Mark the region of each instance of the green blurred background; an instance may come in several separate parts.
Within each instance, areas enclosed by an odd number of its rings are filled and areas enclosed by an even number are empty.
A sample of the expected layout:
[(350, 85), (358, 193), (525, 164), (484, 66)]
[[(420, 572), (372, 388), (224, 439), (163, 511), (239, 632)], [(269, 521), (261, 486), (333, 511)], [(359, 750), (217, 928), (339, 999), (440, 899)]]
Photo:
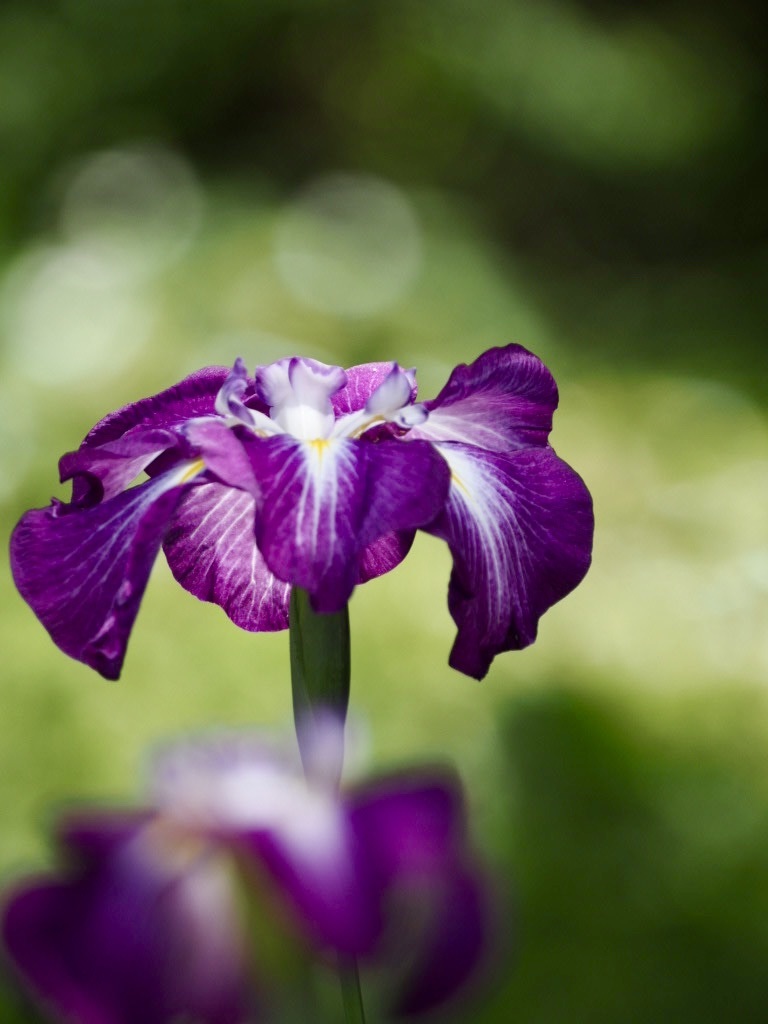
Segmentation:
[[(553, 445), (582, 474), (594, 493), (597, 523), (594, 565), (583, 586), (544, 618), (535, 647), (499, 658), (482, 685), (446, 667), (453, 629), (444, 603), (450, 560), (442, 545), (424, 536), (399, 570), (358, 590), (353, 599), (353, 711), (366, 725), (371, 767), (449, 759), (465, 779), (475, 835), (499, 884), (500, 945), (487, 985), (454, 1019), (532, 1024), (664, 1024), (768, 1021), (768, 630), (768, 440), (765, 336), (768, 308), (766, 39), (752, 3), (575, 0), (217, 0), (6, 0), (0, 11), (0, 495), (5, 536), (25, 507), (44, 505), (57, 488), (56, 463), (108, 409), (163, 388), (201, 365), (244, 357), (250, 366), (296, 352), (343, 365), (384, 358), (418, 367), (422, 396), (435, 395), (453, 366), (496, 344), (518, 340), (546, 359), (561, 385)], [(109, 684), (58, 652), (14, 590), (5, 561), (1, 572), (0, 878), (8, 880), (49, 858), (46, 830), (56, 808), (74, 799), (129, 799), (139, 792), (146, 750), (163, 738), (207, 726), (290, 721), (286, 636), (249, 636), (178, 588), (163, 563), (153, 573), (119, 684)], [(0, 1021), (33, 1020), (10, 986), (0, 990)]]

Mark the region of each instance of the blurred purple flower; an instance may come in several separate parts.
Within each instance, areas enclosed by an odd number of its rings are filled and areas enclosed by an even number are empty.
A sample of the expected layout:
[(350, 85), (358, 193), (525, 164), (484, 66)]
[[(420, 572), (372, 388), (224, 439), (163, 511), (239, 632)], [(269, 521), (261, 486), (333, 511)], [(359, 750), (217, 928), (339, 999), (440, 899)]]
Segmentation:
[(298, 942), (322, 956), (359, 959), (387, 976), (392, 1015), (412, 1015), (440, 1005), (463, 985), (478, 965), (486, 940), (488, 900), (465, 836), (463, 802), (454, 778), (437, 773), (404, 775), (362, 786), (340, 796), (320, 782), (307, 783), (294, 763), (256, 739), (242, 736), (172, 748), (158, 763), (150, 806), (134, 813), (87, 812), (66, 818), (57, 835), (68, 861), (65, 872), (20, 884), (5, 903), (2, 926), (6, 948), (21, 979), (55, 1019), (90, 1024), (165, 1024), (188, 1017), (202, 1024), (243, 1024), (265, 1018), (271, 983), (257, 958), (261, 935), (246, 925), (245, 899), (267, 894)]
[[(591, 497), (579, 476), (555, 455), (547, 441), (558, 396), (554, 380), (542, 361), (517, 344), (488, 351), (471, 364), (458, 366), (437, 398), (416, 405), (415, 373), (390, 362), (343, 369), (296, 357), (258, 368), (252, 380), (240, 359), (231, 371), (209, 366), (161, 393), (111, 413), (91, 430), (78, 450), (60, 459), (61, 480), (73, 479), (72, 501), (25, 513), (11, 540), (12, 569), (18, 588), (61, 649), (112, 679), (120, 674), (128, 639), (156, 554), (162, 545), (175, 578), (196, 597), (219, 604), (239, 627), (256, 631), (286, 628), (290, 586), (306, 589), (316, 612), (335, 612), (346, 604), (356, 584), (391, 570), (406, 556), (418, 527), (447, 541), (454, 560), (447, 601), (458, 630), (449, 663), (458, 670), (481, 679), (498, 652), (525, 647), (535, 639), (539, 617), (580, 582), (590, 563), (593, 527)], [(144, 469), (150, 480), (129, 487)]]

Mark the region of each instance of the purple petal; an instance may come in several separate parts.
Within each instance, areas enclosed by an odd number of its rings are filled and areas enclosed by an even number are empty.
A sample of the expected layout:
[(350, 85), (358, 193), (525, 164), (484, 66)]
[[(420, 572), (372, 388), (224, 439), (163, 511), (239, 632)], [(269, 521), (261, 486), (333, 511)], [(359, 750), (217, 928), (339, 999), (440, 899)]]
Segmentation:
[(259, 490), (248, 455), (238, 434), (227, 426), (223, 420), (211, 418), (195, 420), (187, 424), (182, 431), (194, 454), (199, 456), (203, 461), (207, 470), (215, 475), (223, 483), (235, 488), (246, 491), (255, 497), (259, 497)]
[(453, 668), (479, 679), (485, 675), (496, 653), (525, 647), (535, 640), (539, 616), (578, 585), (589, 567), (594, 523), (591, 498), (581, 478), (549, 448), (529, 448), (505, 456), (454, 443), (438, 446), (452, 468), (452, 486), (444, 513), (427, 530), (447, 541), (455, 560), (449, 588), (449, 609), (459, 631), (449, 660)]
[(366, 452), (370, 468), (367, 482), (366, 513), (359, 535), (361, 543), (368, 545), (392, 531), (411, 531), (431, 521), (444, 506), (450, 486), (450, 471), (432, 445), (421, 442), (391, 441), (360, 445)]
[(410, 436), (436, 441), (456, 441), (499, 452), (531, 446), (545, 446), (552, 424), (552, 415), (558, 404), (557, 386), (550, 372), (540, 359), (518, 344), (488, 350), (470, 365), (462, 364), (455, 368), (448, 382), (436, 398), (425, 403), (430, 416), (425, 424), (414, 427)]
[(489, 906), (488, 895), (476, 872), (457, 864), (447, 869), (430, 894), (435, 908), (424, 935), (422, 950), (400, 985), (393, 1003), (393, 1012), (397, 1015), (414, 1015), (430, 1011), (451, 998), (471, 977), (479, 966), (488, 943), (489, 921)]
[(233, 846), (245, 859), (244, 864), (256, 864), (258, 874), (265, 871), (279, 893), (279, 901), (286, 907), (295, 929), (312, 945), (350, 958), (371, 953), (381, 933), (382, 920), (379, 894), (369, 880), (365, 861), (353, 844), (351, 836), (343, 828), (339, 834), (339, 845), (333, 857), (325, 857), (320, 847), (302, 852), (287, 844), (276, 831), (261, 830), (241, 833), (233, 842)]
[(263, 496), (256, 523), (257, 543), (270, 569), (281, 579), (308, 590), (316, 611), (329, 612), (340, 609), (347, 602), (358, 578), (358, 568), (365, 548), (394, 531), (407, 531), (431, 521), (443, 505), (448, 484), (448, 470), (429, 444), (394, 442), (373, 444), (342, 439), (303, 443), (286, 436), (262, 439), (249, 448)]
[(388, 936), (393, 948), (380, 950), (382, 961), (405, 962), (405, 978), (399, 985), (394, 1007), (397, 1013), (419, 1013), (433, 1008), (454, 993), (475, 969), (486, 944), (488, 925), (488, 907), (484, 884), (470, 856), (465, 837), (465, 813), (461, 793), (454, 779), (448, 776), (426, 777), (400, 777), (359, 789), (351, 799), (350, 818), (360, 847), (365, 851), (380, 898), (394, 913), (387, 922)]
[[(392, 374), (393, 362), (378, 362), (354, 366), (346, 370), (346, 384), (331, 397), (334, 412), (337, 417), (361, 410), (365, 407), (370, 397), (387, 379)], [(417, 393), (415, 370), (404, 370), (411, 383), (410, 401), (414, 401)]]
[(408, 530), (388, 534), (365, 549), (360, 556), (357, 583), (363, 583), (387, 573), (398, 566), (405, 558), (411, 549), (415, 535), (415, 530)]
[(141, 472), (162, 453), (178, 447), (180, 438), (169, 430), (138, 425), (115, 440), (99, 446), (83, 446), (79, 450), (65, 454), (58, 463), (61, 482), (73, 479), (72, 503), (82, 506), (87, 506), (112, 497), (126, 489)]
[[(257, 733), (224, 734), (204, 742), (187, 740), (160, 753), (153, 764), (153, 799), (165, 821), (174, 821), (182, 833), (203, 835), (214, 844), (234, 852), (247, 880), (255, 872), (257, 889), (265, 874), (273, 883), (277, 903), (285, 908), (299, 934), (314, 944), (352, 954), (369, 947), (379, 927), (378, 900), (362, 882), (364, 872), (345, 811), (332, 788), (306, 780), (292, 743), (289, 751), (268, 743)], [(321, 747), (314, 752), (319, 768), (329, 750), (327, 744), (335, 749), (343, 734), (341, 724), (328, 718), (322, 725)]]
[(455, 851), (463, 847), (465, 832), (465, 813), (462, 792), (455, 776), (447, 772), (433, 772), (428, 775), (416, 773), (397, 775), (356, 787), (346, 797), (352, 827), (360, 847), (365, 851), (380, 886), (387, 886), (403, 874), (429, 872), (453, 857)]
[(62, 651), (92, 667), (107, 678), (116, 679), (120, 673), (128, 640), (155, 557), (185, 485), (181, 473), (173, 470), (91, 508), (80, 509), (54, 502), (49, 508), (29, 511), (22, 517), (11, 538), (11, 566), (18, 589)]
[(168, 1024), (170, 1020), (191, 1018), (204, 1024), (241, 1024), (247, 1015), (243, 959), (231, 891), (219, 864), (202, 857), (193, 863), (164, 861), (162, 844), (147, 834), (128, 833), (121, 841), (109, 822), (107, 841), (98, 841), (98, 821), (91, 824), (90, 857), (78, 863), (71, 877), (33, 882), (17, 888), (4, 909), (3, 934), (12, 962), (31, 991), (57, 1019), (88, 1024)]
[(227, 367), (206, 367), (192, 374), (173, 386), (155, 395), (127, 405), (109, 414), (93, 427), (84, 440), (82, 447), (100, 446), (121, 436), (137, 425), (170, 429), (180, 427), (191, 418), (216, 415), (215, 402), (220, 389), (230, 372)]
[(256, 545), (254, 533), (255, 501), (247, 492), (212, 482), (189, 489), (179, 504), (164, 542), (164, 550), (173, 575), (182, 586), (199, 599), (218, 604), (236, 625), (249, 631), (273, 631), (287, 628), (290, 586), (276, 578), (267, 567)]

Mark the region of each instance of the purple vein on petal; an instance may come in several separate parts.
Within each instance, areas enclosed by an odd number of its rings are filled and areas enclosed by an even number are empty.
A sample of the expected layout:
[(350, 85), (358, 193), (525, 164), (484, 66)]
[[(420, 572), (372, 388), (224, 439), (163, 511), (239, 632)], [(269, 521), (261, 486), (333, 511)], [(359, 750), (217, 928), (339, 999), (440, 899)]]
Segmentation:
[(187, 484), (177, 471), (169, 472), (91, 508), (77, 509), (55, 503), (47, 509), (31, 510), (21, 520), (11, 538), (11, 564), (16, 584), (57, 645), (69, 655), (88, 664), (110, 679), (119, 677), (127, 643), (152, 566), (180, 495)]
[(182, 586), (199, 599), (219, 604), (236, 625), (249, 631), (270, 631), (288, 628), (289, 585), (277, 579), (267, 567), (256, 545), (254, 530), (256, 502), (249, 493), (211, 482), (189, 490), (179, 504), (164, 543), (164, 550), (173, 575)]
[(449, 608), (459, 631), (450, 659), (451, 666), (479, 679), (485, 675), (496, 653), (527, 646), (535, 640), (539, 617), (580, 583), (590, 563), (593, 527), (592, 499), (579, 476), (547, 447), (525, 449), (505, 455), (458, 444), (446, 444), (439, 447), (451, 466), (453, 483), (445, 511), (428, 530), (447, 541), (455, 561), (449, 591)]

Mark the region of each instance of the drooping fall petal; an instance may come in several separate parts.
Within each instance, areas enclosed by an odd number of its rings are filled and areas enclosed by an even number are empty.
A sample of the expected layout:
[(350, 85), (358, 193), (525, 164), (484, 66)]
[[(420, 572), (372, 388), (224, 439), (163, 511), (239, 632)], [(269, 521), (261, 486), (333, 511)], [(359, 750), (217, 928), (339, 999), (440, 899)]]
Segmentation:
[(548, 447), (524, 449), (505, 455), (454, 442), (438, 446), (451, 467), (452, 483), (445, 510), (427, 531), (447, 541), (455, 562), (449, 588), (449, 609), (459, 631), (449, 660), (453, 668), (481, 679), (498, 652), (526, 647), (535, 639), (540, 616), (581, 582), (590, 564), (594, 520), (591, 498), (581, 478)]
[(317, 612), (332, 612), (344, 607), (358, 579), (359, 567), (366, 548), (391, 532), (411, 530), (432, 520), (444, 504), (449, 472), (430, 444), (370, 444), (341, 439), (302, 443), (286, 435), (262, 440), (249, 448), (256, 476), (262, 488), (262, 500), (256, 523), (256, 540), (270, 569), (280, 578), (308, 591)]
[(436, 441), (451, 441), (474, 445), (490, 451), (507, 452), (525, 447), (546, 445), (552, 425), (552, 415), (558, 404), (558, 391), (551, 373), (540, 359), (519, 345), (488, 350), (470, 364), (460, 364), (452, 373), (446, 385), (436, 398), (424, 404), (430, 416), (425, 424), (414, 427), (411, 436)]
[(119, 676), (129, 636), (153, 564), (176, 507), (187, 483), (176, 469), (92, 507), (83, 509), (54, 503), (48, 508), (28, 511), (18, 523), (11, 538), (11, 568), (18, 589), (48, 631), (55, 643), (67, 654), (89, 665), (111, 680)]

